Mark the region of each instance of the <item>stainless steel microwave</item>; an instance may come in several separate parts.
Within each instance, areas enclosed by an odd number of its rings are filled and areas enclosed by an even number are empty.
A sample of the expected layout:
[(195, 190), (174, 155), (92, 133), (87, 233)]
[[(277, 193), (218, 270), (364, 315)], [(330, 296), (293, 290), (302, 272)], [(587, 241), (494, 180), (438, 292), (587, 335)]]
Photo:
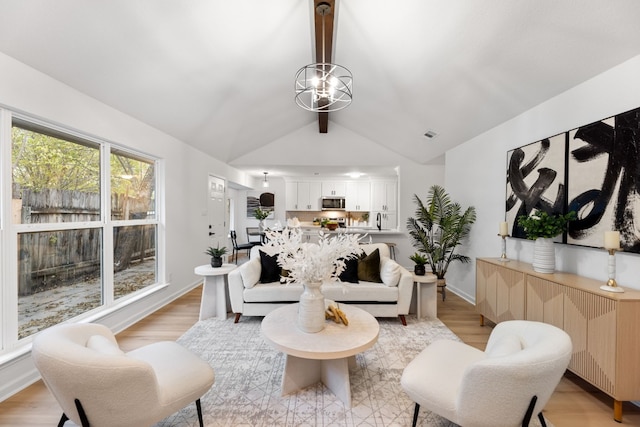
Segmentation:
[(331, 196), (333, 197), (322, 197), (321, 202), (321, 206), (322, 210), (346, 210), (345, 197), (337, 197)]

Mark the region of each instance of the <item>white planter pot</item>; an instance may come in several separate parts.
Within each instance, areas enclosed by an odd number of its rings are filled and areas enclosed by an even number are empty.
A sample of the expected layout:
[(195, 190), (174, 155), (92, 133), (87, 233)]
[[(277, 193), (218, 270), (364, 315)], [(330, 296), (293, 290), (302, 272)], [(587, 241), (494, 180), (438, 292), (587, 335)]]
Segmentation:
[(555, 247), (552, 238), (537, 238), (534, 243), (533, 269), (537, 272), (542, 273), (553, 273), (555, 270)]

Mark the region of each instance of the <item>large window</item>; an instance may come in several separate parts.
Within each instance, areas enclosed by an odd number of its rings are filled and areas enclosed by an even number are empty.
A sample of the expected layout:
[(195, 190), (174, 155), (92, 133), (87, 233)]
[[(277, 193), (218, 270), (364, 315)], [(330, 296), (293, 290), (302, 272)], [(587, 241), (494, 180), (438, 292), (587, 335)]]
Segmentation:
[(11, 207), (2, 211), (11, 219), (2, 223), (9, 226), (2, 240), (3, 252), (10, 254), (4, 263), (10, 267), (0, 275), (4, 290), (15, 289), (15, 297), (1, 299), (1, 312), (4, 325), (16, 325), (15, 332), (4, 330), (3, 344), (4, 348), (45, 328), (108, 307), (130, 295), (158, 282), (157, 250), (158, 228), (156, 201), (156, 159), (115, 147), (109, 143), (27, 119), (14, 117), (11, 126), (10, 172), (11, 195), (3, 195), (3, 203)]

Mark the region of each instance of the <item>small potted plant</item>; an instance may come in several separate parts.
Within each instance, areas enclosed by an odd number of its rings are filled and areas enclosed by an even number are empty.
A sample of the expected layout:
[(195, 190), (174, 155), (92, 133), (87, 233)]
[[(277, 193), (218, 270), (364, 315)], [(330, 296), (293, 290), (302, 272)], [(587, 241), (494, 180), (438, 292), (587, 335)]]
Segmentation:
[(421, 275), (419, 276), (425, 275), (426, 271), (426, 267), (425, 266), (427, 262), (427, 261), (426, 257), (417, 252), (415, 253), (409, 257), (415, 264), (414, 269), (414, 273), (417, 275)]
[(517, 218), (518, 225), (523, 228), (528, 239), (535, 240), (533, 266), (534, 270), (541, 273), (553, 273), (555, 269), (555, 249), (552, 239), (567, 230), (569, 222), (576, 219), (576, 213), (572, 211), (565, 215), (557, 214), (550, 214), (544, 211), (537, 210), (530, 216), (522, 215)]
[(211, 256), (211, 266), (215, 268), (221, 267), (222, 265), (222, 256), (226, 254), (227, 252), (226, 246), (221, 248), (220, 249), (219, 244), (217, 248), (210, 247), (204, 252), (207, 254)]

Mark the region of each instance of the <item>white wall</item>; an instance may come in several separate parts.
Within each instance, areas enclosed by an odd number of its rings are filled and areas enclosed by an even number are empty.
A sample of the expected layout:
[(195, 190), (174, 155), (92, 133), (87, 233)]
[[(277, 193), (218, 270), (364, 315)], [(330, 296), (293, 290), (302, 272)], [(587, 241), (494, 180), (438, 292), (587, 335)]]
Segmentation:
[[(122, 329), (200, 283), (202, 279), (193, 273), (194, 266), (208, 263), (208, 258), (202, 251), (208, 246), (207, 189), (208, 174), (215, 174), (245, 186), (252, 181), (241, 172), (177, 140), (32, 69), (0, 53), (0, 105), (91, 135), (164, 159), (164, 168), (166, 176), (165, 205), (166, 257), (165, 276), (169, 283), (165, 289), (106, 317), (100, 321), (117, 331)], [(24, 386), (37, 378), (27, 355), (0, 366), (0, 400), (11, 392)]]
[[(472, 230), (468, 245), (464, 253), (474, 258), (474, 263), (470, 265), (456, 265), (448, 275), (448, 285), (471, 301), (475, 300), (475, 257), (500, 257), (501, 243), (498, 234), (498, 224), (505, 216), (506, 162), (507, 151), (529, 143), (639, 107), (640, 101), (640, 55), (545, 102), (469, 141), (446, 154), (445, 188), (464, 206), (472, 205), (477, 209), (478, 219)], [(556, 244), (556, 269), (605, 281), (607, 277), (607, 255), (604, 250)], [(640, 289), (637, 273), (640, 268), (640, 255), (620, 253), (616, 255), (617, 265), (617, 282), (624, 287)], [(508, 239), (507, 254), (510, 258), (532, 263), (533, 242), (520, 239)]]

